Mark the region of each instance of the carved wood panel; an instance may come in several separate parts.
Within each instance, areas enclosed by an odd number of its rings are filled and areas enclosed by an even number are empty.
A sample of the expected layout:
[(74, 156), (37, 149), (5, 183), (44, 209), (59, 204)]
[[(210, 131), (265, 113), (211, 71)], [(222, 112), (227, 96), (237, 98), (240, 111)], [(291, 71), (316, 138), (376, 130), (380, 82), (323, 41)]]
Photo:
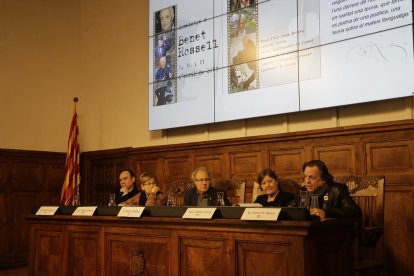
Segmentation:
[(414, 185), (389, 185), (385, 191), (385, 216), (384, 220), (385, 226), (384, 233), (386, 260), (391, 260), (388, 265), (389, 275), (411, 275), (414, 271), (414, 263), (412, 260), (412, 256), (414, 256), (414, 241), (413, 237), (414, 229)]
[(33, 257), (34, 259), (34, 275), (48, 275), (52, 276), (56, 275), (60, 275), (64, 258), (64, 248), (63, 229), (56, 229), (54, 230), (49, 228), (44, 230), (40, 229), (35, 230), (34, 236), (34, 240), (36, 244), (36, 250)]
[(356, 172), (356, 154), (354, 145), (332, 145), (328, 146), (314, 146), (314, 159), (319, 159), (324, 161), (328, 167), (331, 174), (336, 175), (354, 175)]
[[(41, 204), (46, 205), (52, 203), (56, 204), (55, 198), (60, 197), (61, 181), (56, 181), (58, 171), (64, 171), (65, 154), (29, 151), (11, 150), (0, 150), (0, 248), (0, 268), (12, 265), (19, 265), (27, 263), (28, 245), (28, 224), (26, 218), (32, 211), (32, 207)], [(63, 179), (63, 175), (59, 178)]]
[(224, 239), (220, 240), (214, 239), (189, 238), (183, 237), (179, 240), (181, 251), (181, 262), (180, 266), (182, 275), (209, 275), (213, 276), (218, 275), (226, 275), (225, 257), (225, 243)]
[(27, 258), (29, 242), (28, 236), (29, 230), (29, 225), (26, 218), (27, 215), (31, 214), (33, 205), (37, 202), (37, 195), (33, 193), (25, 192), (21, 193), (16, 193), (12, 194), (12, 201), (15, 205), (12, 211), (13, 215), (12, 239), (14, 243), (13, 248), (14, 253), (17, 258)]
[(99, 248), (99, 241), (100, 237), (99, 228), (95, 229), (88, 227), (81, 227), (71, 230), (69, 227), (68, 232), (68, 275), (101, 275), (101, 269), (100, 254), (101, 248)]
[(26, 160), (15, 163), (13, 168), (12, 177), (12, 189), (17, 191), (26, 190), (42, 190), (45, 179), (44, 175), (45, 166), (35, 159)]
[[(137, 181), (138, 179), (140, 174), (147, 172), (153, 173), (153, 174), (158, 176), (158, 178), (160, 178), (162, 173), (162, 171), (159, 167), (158, 162), (158, 160), (143, 160), (141, 161), (136, 161), (135, 164), (134, 169), (137, 176)], [(163, 179), (159, 179), (160, 181)]]
[(122, 170), (129, 168), (127, 164), (127, 160), (123, 158), (111, 158), (105, 160), (105, 159), (94, 162), (90, 165), (91, 180), (94, 183), (96, 183), (94, 188), (90, 187), (81, 187), (81, 192), (83, 188), (87, 190), (84, 200), (81, 193), (81, 204), (93, 204), (100, 205), (107, 204), (109, 197), (109, 193), (113, 193), (120, 189), (119, 182), (119, 175)]
[(165, 176), (164, 178), (167, 183), (176, 180), (184, 178), (188, 178), (191, 172), (191, 170), (189, 162), (189, 157), (182, 157), (178, 158), (165, 158), (164, 163), (164, 172)]
[(256, 175), (261, 170), (262, 166), (261, 157), (261, 151), (255, 152), (245, 152), (230, 152), (230, 178), (234, 178), (241, 179), (252, 175)]
[(414, 173), (414, 169), (413, 165), (414, 161), (413, 146), (413, 141), (403, 140), (405, 141), (370, 142), (366, 143), (367, 161), (367, 172), (371, 174), (393, 174)]
[[(110, 233), (106, 234), (106, 255), (105, 270), (107, 275), (132, 275), (132, 272), (139, 272), (142, 268), (143, 275), (170, 275), (170, 265), (168, 261), (170, 257), (170, 243), (168, 237), (157, 237), (139, 234), (123, 233), (120, 232), (116, 234)], [(134, 264), (131, 267), (131, 262)]]
[[(301, 273), (295, 272), (295, 268), (299, 267), (299, 264), (293, 265), (292, 264), (291, 254), (299, 255), (298, 252), (291, 252), (290, 243), (273, 243), (249, 241), (238, 241), (237, 244), (238, 271), (238, 275), (298, 275)], [(297, 260), (299, 261), (302, 259), (298, 256)]]
[(302, 176), (301, 167), (297, 165), (305, 163), (305, 152), (304, 148), (296, 148), (294, 149), (287, 149), (273, 150), (269, 151), (269, 167), (271, 168), (278, 174), (284, 175), (286, 178), (287, 176), (294, 177), (298, 177)]
[(195, 165), (194, 169), (201, 166), (208, 168), (209, 171), (215, 179), (221, 179), (226, 178), (227, 174), (227, 162), (225, 162), (224, 157), (223, 155), (207, 155), (199, 156), (197, 155), (193, 158), (195, 158)]

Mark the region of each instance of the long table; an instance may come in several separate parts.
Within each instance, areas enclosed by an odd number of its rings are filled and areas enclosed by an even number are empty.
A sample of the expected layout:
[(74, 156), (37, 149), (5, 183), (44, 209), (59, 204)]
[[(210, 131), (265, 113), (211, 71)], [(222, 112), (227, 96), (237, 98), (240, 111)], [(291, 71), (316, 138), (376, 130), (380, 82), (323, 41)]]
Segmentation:
[(163, 217), (122, 218), (114, 216), (92, 216), (88, 217), (61, 215), (49, 216), (38, 216), (32, 215), (27, 218), (30, 224), (29, 265), (29, 275), (141, 275), (226, 275), (348, 275), (352, 275), (352, 237), (353, 221), (329, 219), (320, 221), (278, 221), (274, 222), (252, 221), (244, 221), (237, 219), (214, 219), (206, 220)]

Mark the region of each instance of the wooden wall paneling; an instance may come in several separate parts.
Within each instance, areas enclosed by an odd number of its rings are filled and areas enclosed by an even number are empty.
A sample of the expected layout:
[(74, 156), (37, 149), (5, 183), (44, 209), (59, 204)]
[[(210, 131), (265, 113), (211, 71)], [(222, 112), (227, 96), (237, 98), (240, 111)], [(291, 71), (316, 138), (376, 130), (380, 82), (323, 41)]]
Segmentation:
[(16, 258), (20, 260), (26, 260), (27, 258), (29, 242), (28, 236), (29, 230), (29, 225), (26, 218), (28, 215), (32, 213), (32, 209), (37, 201), (38, 194), (31, 192), (16, 192), (11, 194), (11, 200), (14, 206), (12, 213), (13, 221), (11, 237), (10, 237), (13, 241), (13, 254)]
[(145, 172), (149, 172), (155, 174), (159, 179), (159, 173), (160, 171), (159, 166), (159, 162), (156, 158), (155, 160), (136, 160), (135, 159), (133, 168), (138, 178), (139, 178), (139, 175)]
[(68, 264), (67, 269), (68, 275), (95, 275), (97, 276), (102, 275), (103, 270), (102, 255), (102, 249), (100, 246), (101, 233), (99, 227), (82, 227), (79, 226), (75, 227), (67, 227), (68, 256)]
[(1, 243), (0, 250), (0, 257), (1, 263), (9, 263), (13, 256), (11, 253), (13, 249), (13, 239), (11, 238), (13, 235), (13, 207), (11, 198), (9, 193), (5, 191), (0, 191), (0, 245)]
[[(385, 259), (388, 263), (388, 271), (389, 275), (413, 275), (414, 269), (414, 264), (413, 260), (414, 252), (414, 184), (404, 185), (393, 185), (385, 185), (385, 215), (384, 219), (385, 227), (384, 232), (385, 250), (386, 254)], [(385, 177), (385, 182), (388, 180)]]
[[(156, 237), (141, 233), (124, 232), (124, 230), (118, 230), (117, 233), (113, 233), (107, 232), (105, 236), (106, 249), (105, 264), (106, 275), (133, 275), (131, 269), (130, 264), (131, 260), (136, 262), (137, 265), (143, 267), (144, 275), (170, 275), (170, 264), (168, 260), (170, 259), (170, 244), (168, 236), (158, 236)], [(138, 273), (134, 275), (140, 275)]]
[(341, 145), (314, 145), (314, 159), (319, 159), (324, 161), (328, 167), (331, 174), (336, 176), (345, 175), (354, 175), (356, 172), (356, 159), (355, 157), (356, 153), (355, 148), (355, 144), (345, 144)]
[(35, 227), (31, 232), (30, 236), (31, 244), (35, 244), (35, 250), (32, 250), (29, 259), (32, 275), (40, 275), (49, 276), (61, 275), (62, 266), (66, 266), (64, 259), (65, 252), (64, 235), (63, 227), (49, 226), (42, 225), (39, 227)]
[(30, 190), (35, 191), (39, 191), (43, 190), (43, 186), (46, 179), (45, 176), (45, 167), (43, 164), (42, 160), (33, 158), (29, 159), (21, 160), (15, 162), (12, 171), (11, 186), (12, 190), (17, 191), (25, 191)]
[(414, 170), (413, 163), (414, 163), (413, 144), (413, 140), (399, 140), (395, 141), (371, 141), (366, 143), (367, 165), (367, 172), (370, 174), (384, 175), (385, 174), (413, 174)]
[(226, 159), (224, 155), (223, 154), (219, 155), (201, 155), (195, 154), (194, 157), (194, 161), (195, 165), (194, 169), (198, 167), (206, 167), (212, 175), (214, 179), (221, 179), (228, 178), (228, 172)]
[[(326, 162), (332, 174), (336, 176), (355, 174), (384, 175), (386, 186), (393, 185), (405, 185), (414, 186), (414, 154), (413, 150), (414, 134), (414, 120), (399, 121), (353, 126), (262, 136), (237, 138), (224, 140), (199, 142), (129, 149), (122, 154), (138, 157), (133, 159), (139, 161), (151, 159), (156, 159), (161, 163), (162, 170), (165, 174), (165, 181), (172, 181), (189, 177), (192, 169), (196, 167), (196, 159), (201, 156), (221, 156), (223, 163), (220, 175), (226, 178), (247, 179), (245, 200), (248, 201), (251, 195), (253, 182), (262, 168), (275, 166), (276, 170), (281, 170), (295, 178), (292, 165), (294, 157), (288, 157), (290, 151), (303, 148), (303, 161), (320, 158)], [(385, 224), (386, 231), (395, 224), (400, 224), (401, 214), (391, 216), (388, 212), (388, 219)], [(107, 159), (107, 152), (83, 153), (88, 163), (93, 158)], [(408, 238), (408, 243), (413, 241), (412, 232), (408, 232), (407, 227), (403, 227), (397, 230), (399, 234)], [(385, 206), (387, 210), (388, 201), (396, 201), (398, 197), (397, 193), (386, 194)], [(216, 167), (218, 161), (214, 157), (211, 161), (205, 160), (205, 164)], [(82, 178), (87, 180), (86, 185), (95, 186), (88, 178), (90, 171)], [(392, 251), (387, 254), (397, 254), (395, 258), (406, 254), (399, 251)], [(394, 262), (403, 262), (402, 267), (407, 266), (407, 258)], [(389, 261), (392, 266), (394, 259), (391, 255)], [(278, 158), (287, 158), (279, 163)], [(407, 221), (411, 226), (413, 221)], [(284, 150), (287, 155), (283, 155)]]
[(5, 160), (0, 160), (0, 194), (3, 190), (4, 192), (7, 188), (7, 180), (9, 175), (7, 163)]
[(242, 179), (249, 176), (256, 175), (261, 170), (263, 166), (261, 161), (262, 159), (262, 153), (260, 150), (255, 152), (229, 152), (230, 160), (230, 177), (237, 179)]
[(282, 276), (287, 275), (303, 275), (306, 273), (302, 270), (304, 266), (303, 261), (304, 250), (296, 243), (288, 240), (278, 242), (258, 241), (256, 236), (246, 240), (240, 240), (236, 242), (237, 246), (237, 262), (238, 266), (237, 271), (237, 275), (278, 275)]
[(166, 183), (185, 178), (189, 178), (192, 170), (190, 161), (190, 157), (186, 156), (182, 156), (184, 157), (169, 157), (164, 159), (164, 169), (165, 179)]
[(37, 205), (60, 205), (60, 197), (64, 179), (64, 174), (65, 160), (56, 160), (54, 163), (46, 164), (46, 171), (48, 176), (44, 183), (44, 188), (43, 193), (39, 195)]
[(293, 148), (289, 149), (269, 150), (269, 161), (270, 167), (276, 172), (278, 176), (287, 177), (292, 177), (297, 178), (302, 176), (302, 171), (301, 169), (302, 165), (305, 161), (305, 155), (304, 148)]
[(224, 258), (225, 254), (225, 239), (192, 237), (180, 237), (181, 273), (183, 275), (228, 275), (226, 272), (226, 258)]
[(354, 144), (355, 148), (355, 157), (354, 155), (355, 161), (355, 174), (358, 175), (363, 175), (367, 174), (367, 170), (366, 159), (366, 151), (365, 142), (363, 141), (359, 141)]
[[(28, 225), (26, 216), (32, 213), (32, 207), (38, 205), (44, 205), (57, 204), (56, 199), (60, 197), (61, 181), (55, 181), (58, 177), (59, 171), (63, 171), (65, 159), (65, 154), (61, 153), (56, 153), (33, 151), (0, 149), (0, 255), (0, 268), (26, 264), (28, 251)], [(63, 179), (63, 175), (59, 178)]]
[[(119, 189), (119, 176), (120, 172), (124, 169), (129, 168), (128, 163), (126, 158), (111, 158), (91, 161), (90, 166), (90, 173), (91, 175), (90, 180), (93, 185), (94, 186), (86, 184), (84, 188), (81, 184), (81, 190), (83, 188), (87, 191), (81, 195), (81, 204), (106, 205), (109, 199), (109, 193), (113, 193)], [(82, 195), (86, 195), (84, 199), (82, 199)], [(82, 185), (82, 179), (81, 182)]]

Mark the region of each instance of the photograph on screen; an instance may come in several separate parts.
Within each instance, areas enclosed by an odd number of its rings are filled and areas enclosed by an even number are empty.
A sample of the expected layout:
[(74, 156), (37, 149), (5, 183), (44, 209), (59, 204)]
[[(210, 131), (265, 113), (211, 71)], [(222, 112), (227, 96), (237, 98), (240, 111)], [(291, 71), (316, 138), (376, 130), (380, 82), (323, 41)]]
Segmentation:
[(177, 96), (175, 86), (176, 88), (176, 80), (170, 80), (166, 81), (160, 82), (155, 83), (154, 87), (155, 89), (153, 97), (153, 106), (158, 106), (175, 103), (177, 100)]
[(162, 9), (156, 12), (154, 18), (154, 22), (153, 26), (155, 27), (155, 34), (159, 33), (171, 31), (175, 29), (176, 23), (176, 8), (175, 6), (171, 6)]
[(250, 7), (256, 4), (256, 0), (229, 0), (229, 5), (230, 11), (236, 11), (236, 10), (248, 7)]
[(174, 57), (174, 59), (176, 54), (175, 37), (175, 31), (171, 31), (169, 32), (156, 35), (156, 39), (154, 39), (155, 44), (154, 47), (154, 55), (157, 60), (161, 57), (165, 56)]
[[(258, 83), (257, 40), (258, 36), (257, 29), (257, 5), (252, 4), (247, 7), (239, 9), (235, 12), (228, 14), (228, 33), (230, 37), (230, 42), (228, 45), (229, 69), (228, 77), (229, 89), (229, 93), (239, 92), (258, 88)], [(233, 7), (228, 7), (230, 11)], [(243, 2), (242, 0), (237, 3)]]

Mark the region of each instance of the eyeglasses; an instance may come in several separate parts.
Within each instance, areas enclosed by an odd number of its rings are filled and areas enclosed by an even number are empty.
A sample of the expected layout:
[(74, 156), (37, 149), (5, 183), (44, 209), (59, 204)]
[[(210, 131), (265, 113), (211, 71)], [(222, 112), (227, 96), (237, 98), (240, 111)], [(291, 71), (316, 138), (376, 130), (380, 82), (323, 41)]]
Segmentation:
[(212, 180), (208, 178), (204, 178), (202, 179), (195, 179), (195, 181), (200, 182), (204, 182), (208, 183)]
[(156, 183), (154, 182), (147, 182), (142, 185), (146, 186), (156, 186)]

